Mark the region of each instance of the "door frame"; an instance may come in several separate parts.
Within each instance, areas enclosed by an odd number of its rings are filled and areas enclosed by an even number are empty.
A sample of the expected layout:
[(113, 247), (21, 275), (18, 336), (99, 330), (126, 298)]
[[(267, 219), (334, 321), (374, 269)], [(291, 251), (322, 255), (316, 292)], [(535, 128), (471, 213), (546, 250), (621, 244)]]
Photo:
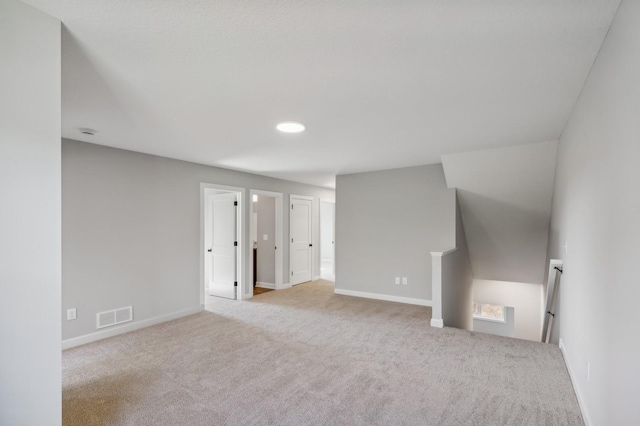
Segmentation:
[[(320, 259), (320, 268), (322, 268), (322, 226), (323, 222), (322, 211), (322, 204), (324, 203), (333, 205), (333, 233), (332, 237), (333, 245), (333, 280), (327, 278), (327, 280), (335, 282), (336, 262), (336, 256), (335, 233), (335, 208), (336, 204), (335, 201), (320, 199), (319, 204), (319, 241), (320, 249), (319, 247)], [(322, 270), (320, 269), (319, 273), (322, 280)]]
[(206, 275), (205, 270), (206, 265), (205, 260), (206, 251), (205, 242), (206, 196), (207, 189), (214, 190), (232, 192), (237, 193), (238, 207), (236, 212), (237, 218), (238, 249), (237, 270), (236, 274), (238, 282), (237, 300), (244, 300), (245, 288), (245, 280), (244, 271), (246, 262), (245, 243), (245, 216), (244, 211), (246, 188), (200, 182), (200, 244), (199, 256), (200, 262), (200, 306), (204, 308), (206, 297), (205, 292), (206, 284), (205, 279)]
[[(311, 282), (320, 278), (320, 277), (314, 275), (315, 259), (318, 247), (315, 240), (314, 213), (316, 206), (316, 197), (291, 194), (289, 196), (289, 205), (287, 208), (290, 216), (290, 210), (289, 208), (292, 204), (294, 198), (302, 199), (311, 201), (310, 224), (309, 222), (311, 242), (312, 245), (311, 250)], [(289, 267), (288, 276), (290, 287), (291, 285), (291, 278), (293, 271), (292, 267), (293, 263), (293, 256), (292, 243), (288, 240), (289, 252)], [(291, 237), (291, 220), (289, 216), (289, 240)]]
[[(263, 190), (250, 189), (249, 193), (250, 205), (250, 225), (249, 236), (253, 235), (254, 228), (253, 220), (254, 208), (253, 195), (275, 198), (275, 219), (276, 223), (275, 242), (276, 249), (275, 256), (275, 289), (278, 290), (289, 287), (283, 285), (283, 253), (284, 249), (283, 244), (283, 235), (284, 231), (283, 226), (283, 222), (284, 194), (279, 192), (275, 192)], [(248, 291), (245, 298), (253, 298), (253, 268), (249, 268), (248, 282), (252, 284), (247, 286)], [(249, 258), (249, 265), (253, 265), (253, 247), (250, 243)]]

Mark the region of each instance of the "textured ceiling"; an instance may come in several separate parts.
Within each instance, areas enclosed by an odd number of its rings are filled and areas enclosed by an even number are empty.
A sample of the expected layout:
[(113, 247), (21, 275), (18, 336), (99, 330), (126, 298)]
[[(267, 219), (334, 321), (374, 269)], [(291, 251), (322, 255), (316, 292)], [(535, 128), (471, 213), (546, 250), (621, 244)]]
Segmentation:
[[(335, 0), (331, 1), (277, 0), (212, 1), (208, 0), (161, 1), (157, 0), (29, 0), (25, 2), (63, 20), (63, 137), (325, 186), (334, 186), (334, 175), (440, 162), (440, 155), (485, 148), (554, 140), (559, 137), (620, 0), (407, 0), (393, 1)], [(278, 134), (273, 126), (284, 119), (305, 122), (308, 131), (299, 135)], [(82, 127), (98, 129), (98, 134), (89, 138), (77, 130)]]

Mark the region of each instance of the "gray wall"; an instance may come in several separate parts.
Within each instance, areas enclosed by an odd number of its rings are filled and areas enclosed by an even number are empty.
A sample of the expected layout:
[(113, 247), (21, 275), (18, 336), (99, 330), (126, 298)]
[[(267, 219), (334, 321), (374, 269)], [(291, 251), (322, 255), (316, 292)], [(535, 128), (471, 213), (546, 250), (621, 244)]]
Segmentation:
[[(332, 190), (244, 173), (70, 140), (62, 140), (63, 233), (63, 311), (76, 306), (78, 320), (63, 322), (63, 340), (95, 332), (95, 312), (133, 305), (136, 322), (198, 308), (200, 304), (200, 182), (285, 193), (285, 201), (290, 193), (333, 199), (334, 194)], [(249, 193), (247, 189), (245, 203), (245, 255), (248, 260), (251, 248), (249, 228)], [(284, 281), (288, 282), (288, 245), (284, 243)], [(284, 241), (288, 241), (288, 208), (284, 212)], [(314, 244), (314, 269), (319, 272), (319, 251)], [(314, 203), (314, 221), (318, 218), (319, 204), (318, 199)], [(244, 273), (247, 280), (252, 266), (247, 262)], [(318, 227), (315, 223), (315, 242)]]
[[(268, 197), (260, 195), (257, 203), (253, 203), (257, 216), (257, 281), (265, 283), (275, 284), (275, 231), (276, 227), (275, 208), (276, 199), (272, 197)], [(263, 240), (263, 234), (268, 234), (268, 241)]]
[(335, 212), (335, 204), (327, 202), (321, 202), (320, 209), (321, 227), (320, 231), (321, 247), (321, 259), (333, 260), (334, 254), (334, 244), (330, 243), (334, 240)]
[[(557, 326), (553, 335), (562, 339), (568, 364), (572, 373), (577, 393), (589, 420), (595, 425), (623, 425), (640, 424), (640, 405), (637, 398), (640, 393), (640, 342), (638, 306), (640, 299), (638, 260), (640, 253), (640, 51), (640, 2), (623, 0), (567, 125), (559, 144), (549, 251), (549, 258), (563, 259), (564, 263), (555, 322)], [(587, 377), (587, 364), (590, 364), (590, 381)], [(564, 240), (567, 244), (566, 254), (562, 247)]]
[(60, 124), (61, 120), (60, 71), (61, 63), (60, 22), (18, 1), (0, 0), (0, 123), (0, 260), (0, 425), (55, 425), (61, 423), (61, 345), (60, 338), (61, 252)]
[[(446, 188), (442, 164), (336, 176), (336, 289), (365, 292), (427, 300), (431, 300), (431, 257), (429, 252), (450, 248), (455, 245), (455, 190)], [(395, 276), (408, 277), (408, 285), (394, 285)]]
[(473, 274), (460, 209), (456, 199), (455, 219), (456, 251), (443, 256), (442, 261), (442, 314), (444, 325), (468, 330), (472, 330), (472, 304)]

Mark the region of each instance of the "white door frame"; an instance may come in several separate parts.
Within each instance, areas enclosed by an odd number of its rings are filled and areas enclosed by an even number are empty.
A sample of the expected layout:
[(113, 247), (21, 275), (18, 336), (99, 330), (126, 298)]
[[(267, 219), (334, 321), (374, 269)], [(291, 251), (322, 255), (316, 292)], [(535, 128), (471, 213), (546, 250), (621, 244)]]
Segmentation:
[(205, 230), (206, 210), (206, 199), (205, 194), (207, 189), (219, 190), (231, 192), (236, 192), (238, 195), (237, 223), (238, 229), (238, 247), (237, 276), (238, 282), (237, 299), (240, 300), (244, 299), (245, 289), (246, 284), (245, 282), (244, 271), (246, 262), (245, 243), (245, 218), (244, 209), (246, 190), (245, 188), (214, 184), (201, 182), (200, 185), (200, 279), (200, 303), (203, 308), (206, 300), (205, 291), (207, 284), (205, 281), (205, 260), (206, 251), (204, 235)]
[[(311, 229), (310, 235), (312, 247), (311, 248), (311, 280), (319, 279), (319, 277), (314, 276), (315, 259), (317, 251), (317, 244), (315, 244), (314, 236), (314, 218), (315, 220), (314, 210), (316, 207), (315, 197), (290, 194), (289, 197), (289, 206), (287, 206), (287, 210), (289, 211), (289, 218), (291, 211), (289, 207), (291, 206), (294, 198), (303, 199), (311, 201), (311, 216), (309, 225)], [(288, 271), (289, 284), (292, 275), (293, 255), (292, 243), (288, 240), (289, 250), (289, 273)], [(289, 235), (291, 239), (291, 219), (289, 219)]]
[[(275, 286), (276, 290), (285, 288), (283, 285), (283, 253), (284, 249), (283, 244), (283, 218), (284, 198), (283, 193), (260, 190), (250, 189), (250, 229), (249, 236), (253, 235), (254, 229), (253, 217), (254, 211), (253, 195), (275, 198), (275, 215), (276, 221), (275, 244), (277, 248), (275, 254)], [(245, 298), (253, 298), (253, 267), (250, 267), (248, 278), (249, 285), (247, 287), (248, 291)], [(249, 265), (253, 265), (253, 254), (254, 252), (251, 246), (249, 258)]]
[[(320, 215), (319, 220), (319, 242), (320, 248), (319, 246), (320, 258), (320, 268), (322, 268), (322, 248), (323, 250), (322, 243), (322, 225), (323, 221), (322, 214), (322, 203), (330, 204), (334, 204), (333, 227), (333, 233), (332, 237), (333, 245), (333, 281), (335, 281), (335, 262), (336, 264), (335, 246), (335, 201), (327, 200), (320, 199), (319, 214)], [(322, 279), (322, 270), (320, 270), (320, 276)]]

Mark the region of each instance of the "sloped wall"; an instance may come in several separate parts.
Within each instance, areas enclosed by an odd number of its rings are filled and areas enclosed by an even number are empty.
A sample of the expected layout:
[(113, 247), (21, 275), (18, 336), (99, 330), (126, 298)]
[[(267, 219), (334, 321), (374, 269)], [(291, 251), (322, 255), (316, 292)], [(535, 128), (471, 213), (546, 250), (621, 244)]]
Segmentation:
[(542, 283), (544, 279), (546, 256), (556, 158), (557, 142), (546, 142), (511, 147), (461, 153), (443, 156), (442, 160), (448, 187), (457, 189), (473, 272), (476, 279)]

